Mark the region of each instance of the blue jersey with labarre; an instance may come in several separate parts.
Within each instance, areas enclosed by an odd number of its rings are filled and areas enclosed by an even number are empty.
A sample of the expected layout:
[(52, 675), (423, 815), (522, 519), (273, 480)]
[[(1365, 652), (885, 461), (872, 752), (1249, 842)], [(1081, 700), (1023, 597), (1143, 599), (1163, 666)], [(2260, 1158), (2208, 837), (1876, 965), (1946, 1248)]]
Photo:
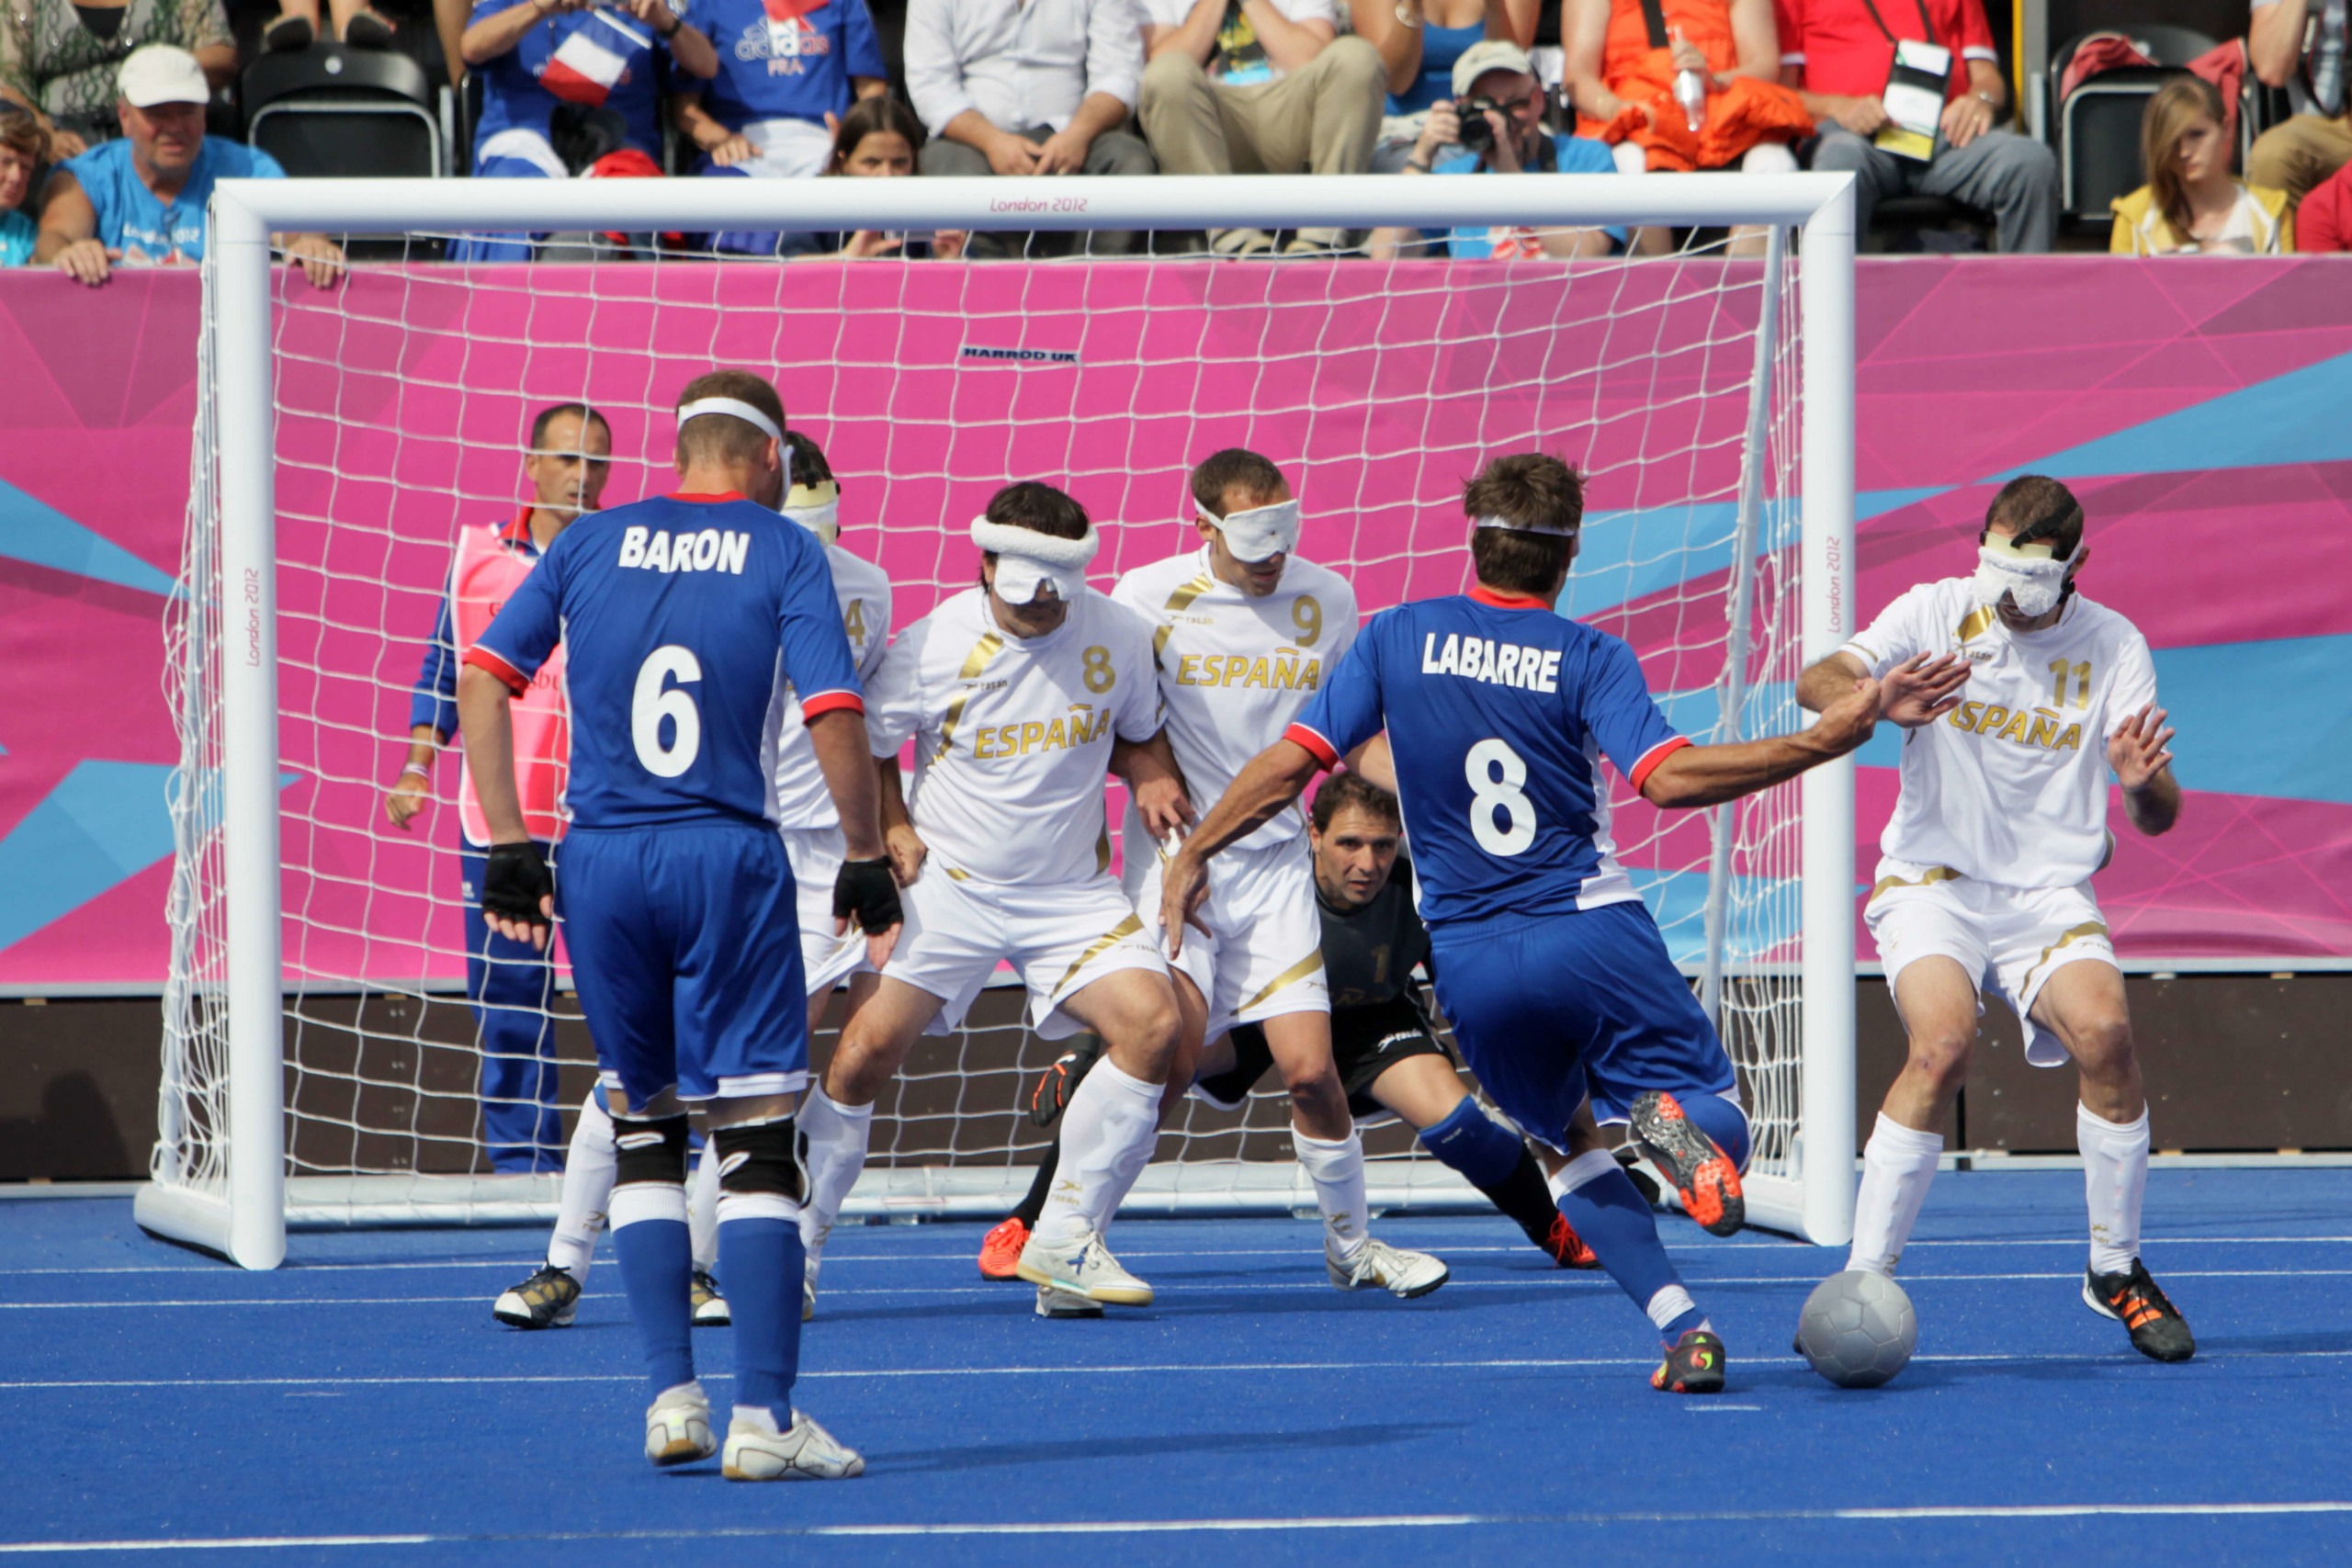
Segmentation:
[(1422, 913), (1430, 924), (1568, 913), (1638, 897), (1613, 852), (1608, 788), (1599, 763), (1604, 754), (1636, 788), (1663, 757), (1688, 742), (1670, 728), (1652, 699), (1633, 650), (1623, 640), (1553, 613), (1542, 601), (1478, 588), (1466, 595), (1405, 604), (1374, 616), (1287, 734), (1327, 764), (1387, 728), (1420, 887)]
[(789, 695), (797, 690), (805, 715), (864, 707), (823, 547), (808, 530), (740, 495), (654, 498), (582, 516), (560, 536), (467, 657), (518, 689), (562, 641), (572, 732), (568, 801), (574, 827), (594, 829), (714, 819), (775, 821), (775, 750)]

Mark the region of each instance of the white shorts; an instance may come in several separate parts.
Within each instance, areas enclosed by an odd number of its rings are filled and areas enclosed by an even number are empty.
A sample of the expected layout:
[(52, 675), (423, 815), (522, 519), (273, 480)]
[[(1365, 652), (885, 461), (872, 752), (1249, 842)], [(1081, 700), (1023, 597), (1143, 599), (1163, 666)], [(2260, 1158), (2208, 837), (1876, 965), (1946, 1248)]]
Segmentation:
[(797, 886), (797, 912), (807, 995), (812, 997), (827, 993), (865, 964), (865, 939), (855, 928), (836, 936), (832, 902), (835, 885), (845, 856), (845, 841), (838, 828), (797, 829), (779, 829)]
[(1883, 858), (1864, 913), (1892, 988), (1904, 967), (1926, 956), (1945, 956), (1958, 963), (1978, 987), (1980, 1015), (1984, 991), (1997, 993), (2015, 1010), (2026, 1033), (2026, 1058), (2034, 1066), (2059, 1067), (2071, 1058), (2057, 1035), (2035, 1023), (2030, 1010), (2052, 974), (2073, 962), (2093, 961), (2117, 966), (2109, 931), (2087, 883), (2062, 888), (2032, 889), (2008, 887), (1971, 880), (1947, 868), (1920, 866)]
[[(1171, 966), (1190, 978), (1208, 1005), (1207, 1040), (1215, 1040), (1235, 1026), (1292, 1012), (1329, 1012), (1329, 992), (1320, 952), (1321, 924), (1307, 841), (1304, 837), (1260, 850), (1228, 849), (1209, 862), (1209, 894), (1197, 914), (1210, 935), (1189, 924)], [(1155, 933), (1160, 930), (1162, 856), (1136, 852), (1126, 868), (1137, 911)]]
[(1161, 953), (1116, 880), (1104, 873), (1073, 884), (1009, 886), (952, 874), (934, 858), (911, 887), (902, 890), (904, 927), (885, 975), (941, 998), (944, 1006), (926, 1032), (942, 1034), (957, 1026), (1001, 961), (1011, 964), (1028, 987), (1032, 1025), (1045, 1040), (1064, 1038), (1083, 1027), (1059, 1009), (1062, 1003), (1096, 980), (1125, 969), (1148, 969), (1163, 976), (1169, 972)]

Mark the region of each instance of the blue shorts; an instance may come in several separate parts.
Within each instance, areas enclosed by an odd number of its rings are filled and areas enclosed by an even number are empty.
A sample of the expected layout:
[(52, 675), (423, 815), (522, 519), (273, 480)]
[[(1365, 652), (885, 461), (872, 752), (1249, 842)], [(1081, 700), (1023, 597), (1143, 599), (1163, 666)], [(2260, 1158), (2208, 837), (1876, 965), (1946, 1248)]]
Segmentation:
[(578, 993), (606, 1085), (616, 1084), (640, 1108), (672, 1086), (689, 1100), (799, 1092), (808, 1082), (805, 994), (795, 886), (783, 842), (772, 827), (715, 820), (625, 830), (572, 829), (564, 844), (557, 896)]
[(1527, 1134), (1556, 1147), (1566, 1147), (1566, 1128), (1588, 1093), (1600, 1122), (1624, 1122), (1633, 1100), (1647, 1091), (1729, 1094), (1736, 1088), (1732, 1064), (1643, 904), (1628, 901), (1563, 916), (1493, 919), (1431, 930), (1436, 991), (1467, 1063), (1494, 1101)]

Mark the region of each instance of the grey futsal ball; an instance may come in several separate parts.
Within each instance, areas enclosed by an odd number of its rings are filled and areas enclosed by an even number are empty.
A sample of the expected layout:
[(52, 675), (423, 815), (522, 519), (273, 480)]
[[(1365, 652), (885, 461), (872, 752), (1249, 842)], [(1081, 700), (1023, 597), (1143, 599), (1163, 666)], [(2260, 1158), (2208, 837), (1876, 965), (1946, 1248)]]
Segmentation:
[(1868, 1270), (1849, 1269), (1825, 1280), (1808, 1297), (1802, 1313), (1794, 1347), (1818, 1374), (1840, 1387), (1869, 1388), (1885, 1383), (1905, 1367), (1917, 1344), (1917, 1320), (1911, 1302), (1894, 1280)]

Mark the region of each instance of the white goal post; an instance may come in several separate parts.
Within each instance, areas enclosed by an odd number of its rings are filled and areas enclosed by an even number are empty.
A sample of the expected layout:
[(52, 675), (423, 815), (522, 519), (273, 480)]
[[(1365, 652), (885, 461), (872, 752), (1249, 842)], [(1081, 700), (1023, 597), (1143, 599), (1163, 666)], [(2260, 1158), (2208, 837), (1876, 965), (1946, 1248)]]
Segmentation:
[[(210, 400), (199, 409), (194, 463), (200, 490), (217, 485), (217, 581), (188, 584), (197, 605), (175, 705), (186, 706), (204, 686), (218, 731), (182, 760), (181, 797), (210, 796), (198, 844), (183, 823), (174, 919), (213, 919), (225, 962), (201, 975), (179, 973), (177, 1006), (212, 1010), (203, 1073), (217, 1093), (210, 1126), (185, 1129), (167, 1080), (164, 1138), (205, 1143), (203, 1161), (159, 1150), (155, 1180), (141, 1190), (137, 1217), (150, 1231), (213, 1249), (244, 1268), (273, 1268), (285, 1257), (288, 1211), (287, 1004), (281, 902), (279, 508), (272, 235), (308, 231), (363, 236), (498, 231), (937, 230), (1177, 231), (1250, 224), (1266, 228), (1647, 225), (1770, 228), (1770, 270), (1793, 264), (1801, 329), (1792, 364), (1803, 399), (1796, 450), (1796, 588), (1790, 658), (1820, 659), (1851, 634), (1854, 608), (1854, 221), (1849, 175), (1694, 174), (1642, 176), (1119, 178), (712, 180), (223, 181), (212, 197), (207, 272)], [(1747, 1180), (1750, 1221), (1829, 1245), (1849, 1239), (1854, 1190), (1854, 775), (1851, 759), (1804, 774), (1798, 791), (1801, 945), (1764, 967), (1795, 979), (1803, 996), (1799, 1048), (1787, 1065), (1803, 1106), (1792, 1144)], [(1744, 702), (1748, 591), (1764, 476), (1750, 464), (1728, 592), (1736, 625), (1723, 733), (1736, 734)], [(1729, 983), (1720, 932), (1728, 816), (1715, 818), (1708, 963), (1695, 975), (1712, 1010)], [(1109, 265), (1234, 265), (1206, 262), (1045, 263), (1040, 270)], [(1781, 291), (1769, 285), (1759, 372), (1769, 376), (1770, 303)], [(1636, 267), (1671, 264), (1637, 259), (1574, 265)], [(1751, 439), (1760, 439), (1764, 413), (1750, 410)], [(477, 1201), (468, 1218), (503, 1217)]]

